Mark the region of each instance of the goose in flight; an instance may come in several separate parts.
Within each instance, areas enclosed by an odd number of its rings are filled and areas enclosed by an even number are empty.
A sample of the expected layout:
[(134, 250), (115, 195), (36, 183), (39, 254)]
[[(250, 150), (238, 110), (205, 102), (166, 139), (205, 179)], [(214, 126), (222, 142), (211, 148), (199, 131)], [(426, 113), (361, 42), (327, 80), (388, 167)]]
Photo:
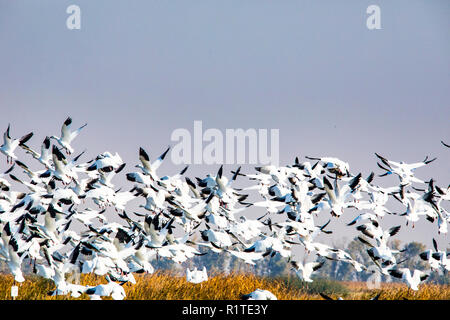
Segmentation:
[(386, 242), (389, 238), (389, 237), (393, 236), (397, 234), (401, 228), (401, 226), (394, 226), (389, 229), (385, 231), (382, 229), (377, 220), (370, 220), (369, 222), (361, 225), (356, 228), (357, 230), (361, 232), (365, 235), (373, 239), (376, 239), (380, 241), (384, 240)]
[(24, 253), (19, 246), (18, 240), (13, 236), (9, 240), (8, 245), (7, 243), (8, 249), (7, 247), (8, 256), (6, 261), (9, 268), (11, 272), (14, 277), (14, 281), (20, 283), (25, 281), (25, 279), (22, 272), (21, 267), (22, 262), (26, 255)]
[(319, 269), (324, 265), (324, 261), (316, 262), (311, 262), (303, 264), (292, 260), (291, 262), (292, 268), (300, 279), (306, 282), (312, 282), (314, 281), (310, 278), (313, 273), (313, 272), (318, 270)]
[(141, 161), (142, 165), (136, 165), (136, 167), (142, 169), (143, 173), (150, 176), (152, 180), (159, 180), (158, 176), (156, 174), (157, 169), (160, 167), (163, 161), (170, 149), (170, 147), (167, 148), (156, 160), (151, 163), (148, 155), (145, 150), (141, 147), (140, 146), (139, 153), (139, 160)]
[(412, 274), (411, 275), (411, 270), (407, 268), (402, 268), (398, 269), (393, 269), (389, 270), (389, 274), (394, 277), (401, 279), (408, 285), (408, 287), (415, 291), (417, 291), (420, 283), (426, 280), (429, 276), (430, 275), (425, 272), (417, 269), (414, 270)]
[(263, 235), (260, 239), (256, 240), (252, 245), (248, 247), (243, 250), (245, 252), (259, 252), (264, 254), (264, 256), (270, 255), (273, 256), (278, 252), (282, 257), (291, 257), (291, 251), (289, 248), (289, 243), (285, 243), (280, 237), (279, 235), (269, 236)]
[(186, 271), (186, 281), (196, 284), (198, 284), (200, 283), (208, 280), (208, 277), (206, 267), (202, 267), (204, 268), (201, 270), (197, 270), (196, 266), (192, 271), (187, 268)]
[(431, 206), (428, 206), (425, 202), (420, 199), (414, 199), (407, 197), (403, 200), (407, 204), (406, 212), (405, 212), (399, 216), (401, 216), (405, 217), (407, 226), (410, 221), (412, 224), (412, 228), (414, 228), (417, 221), (419, 221), (421, 215), (422, 216), (433, 217), (435, 212), (432, 210)]
[(377, 223), (377, 217), (375, 214), (369, 213), (365, 212), (367, 213), (362, 213), (357, 216), (357, 217), (347, 224), (347, 226), (349, 226), (353, 225), (362, 220), (364, 221), (365, 220), (376, 221)]
[[(369, 197), (369, 201), (361, 201), (352, 203), (351, 206), (359, 210), (371, 210), (378, 217), (384, 217), (386, 213), (391, 214), (384, 205), (388, 202), (390, 193), (388, 192), (391, 190), (385, 190), (381, 188), (373, 188), (373, 186), (370, 186), (371, 191), (368, 192)], [(396, 186), (395, 190), (399, 189)]]
[(329, 172), (335, 174), (340, 177), (346, 176), (344, 175), (350, 176), (350, 172), (349, 164), (337, 158), (333, 157), (320, 157), (322, 158), (315, 157), (311, 157), (305, 156), (305, 158), (312, 160), (318, 160), (324, 162), (324, 168), (328, 169)]
[(2, 152), (7, 158), (7, 163), (13, 164), (13, 159), (17, 159), (17, 157), (14, 153), (15, 149), (20, 145), (22, 145), (25, 143), (33, 136), (33, 132), (31, 132), (23, 136), (19, 139), (12, 139), (10, 135), (10, 126), (9, 124), (7, 129), (4, 133), (4, 141), (2, 145), (0, 147), (0, 152)]
[(323, 181), (325, 190), (327, 195), (327, 201), (330, 207), (331, 211), (331, 215), (335, 217), (340, 217), (343, 213), (345, 208), (349, 207), (351, 204), (351, 202), (346, 201), (352, 192), (352, 188), (350, 184), (346, 184), (341, 187), (338, 184), (338, 179), (334, 180), (334, 187), (327, 178), (323, 176)]
[(83, 125), (79, 128), (76, 130), (72, 131), (70, 130), (72, 122), (72, 118), (68, 117), (64, 122), (61, 128), (61, 137), (58, 137), (53, 135), (49, 138), (56, 140), (63, 149), (65, 149), (67, 154), (70, 154), (74, 152), (74, 150), (71, 146), (72, 141), (76, 138), (84, 127), (87, 126), (87, 123)]
[[(432, 243), (433, 241), (433, 245), (434, 251), (430, 249), (420, 253), (419, 256), (422, 260), (427, 261), (430, 266), (431, 270), (439, 270), (440, 264), (439, 265), (439, 260), (436, 260), (435, 257), (438, 257), (440, 251), (438, 249), (436, 240), (433, 237)], [(438, 253), (438, 255), (435, 254)]]
[(365, 193), (369, 193), (370, 184), (373, 180), (374, 176), (374, 172), (371, 172), (367, 178), (363, 179), (361, 174), (360, 172), (357, 176), (353, 177), (342, 178), (343, 181), (348, 182), (352, 190), (352, 194), (355, 201), (360, 201), (363, 197), (363, 192)]
[(73, 210), (69, 218), (75, 219), (87, 226), (88, 226), (92, 225), (94, 221), (93, 220), (97, 218), (99, 222), (103, 223), (107, 222), (105, 215), (103, 213), (107, 210), (105, 209), (99, 211), (88, 208), (87, 208), (83, 211), (79, 212), (75, 210)]
[(383, 240), (376, 239), (377, 243), (376, 247), (373, 245), (365, 239), (361, 237), (358, 237), (358, 241), (359, 240), (366, 245), (370, 247), (367, 251), (368, 254), (371, 259), (375, 261), (382, 259), (383, 263), (388, 262), (390, 263), (388, 264), (397, 264), (396, 259), (394, 255), (395, 254), (406, 251), (406, 249), (402, 250), (394, 250), (390, 248), (387, 244), (385, 240), (381, 239)]
[(215, 248), (221, 249), (229, 253), (237, 258), (242, 260), (246, 263), (251, 265), (255, 265), (255, 262), (263, 259), (264, 257), (264, 253), (260, 252), (248, 252), (233, 250), (225, 249), (217, 247)]
[(67, 185), (73, 180), (77, 178), (76, 172), (73, 171), (73, 166), (74, 168), (75, 163), (84, 152), (77, 156), (72, 161), (68, 162), (66, 158), (57, 147), (53, 144), (52, 152), (53, 166), (39, 176), (41, 178), (45, 178), (51, 175), (56, 179), (62, 182)]
[(267, 290), (257, 289), (256, 290), (248, 294), (245, 294), (241, 295), (241, 299), (244, 300), (277, 300), (277, 298), (274, 294)]
[(119, 284), (111, 280), (110, 276), (106, 276), (107, 284), (103, 284), (95, 286), (96, 287), (91, 287), (84, 292), (89, 295), (92, 300), (100, 300), (102, 296), (111, 296), (115, 300), (123, 300), (126, 296), (125, 291), (122, 286), (124, 283)]
[(41, 153), (36, 152), (25, 144), (24, 143), (20, 146), (28, 153), (31, 154), (33, 158), (37, 160), (47, 168), (51, 168), (51, 161), (50, 142), (50, 138), (47, 136), (44, 140), (41, 146)]
[(238, 236), (244, 237), (242, 238), (247, 241), (258, 236), (260, 233), (261, 235), (261, 230), (264, 226), (264, 224), (258, 220), (252, 220), (248, 219), (243, 216), (240, 217), (240, 222), (236, 222), (231, 225), (230, 230), (232, 232)]
[(450, 252), (449, 252), (438, 250), (437, 241), (433, 238), (432, 243), (433, 241), (433, 245), (434, 251), (430, 249), (423, 252), (419, 254), (419, 257), (423, 260), (428, 262), (432, 270), (438, 270), (442, 268), (443, 273), (450, 271), (450, 259), (448, 259)]
[(323, 257), (327, 257), (332, 253), (332, 247), (326, 244), (320, 243), (319, 242), (305, 241), (301, 238), (300, 241), (304, 246), (306, 250), (308, 253), (313, 252), (314, 252), (318, 255)]
[(253, 205), (253, 206), (257, 207), (261, 207), (266, 209), (268, 213), (278, 213), (281, 207), (285, 206), (285, 204), (281, 202), (280, 202), (267, 199), (263, 201), (254, 202)]
[(215, 231), (206, 227), (209, 229), (201, 231), (201, 236), (204, 241), (213, 243), (217, 246), (221, 248), (226, 247), (224, 248), (232, 246), (232, 243), (231, 238), (229, 233), (221, 231)]
[(124, 164), (123, 160), (117, 152), (113, 155), (109, 152), (104, 152), (96, 157), (95, 161), (85, 170), (90, 171), (91, 171), (103, 169), (105, 172), (109, 172), (115, 170), (116, 170)]
[(442, 145), (443, 145), (448, 148), (450, 148), (450, 144), (447, 144), (442, 141), (441, 140)]
[(385, 176), (391, 174), (395, 174), (399, 177), (401, 185), (408, 185), (413, 182), (424, 183), (424, 181), (415, 177), (413, 172), (418, 168), (422, 167), (436, 160), (438, 158), (434, 158), (428, 161), (428, 155), (424, 160), (420, 162), (409, 164), (402, 161), (401, 162), (397, 162), (389, 160), (376, 153), (375, 154), (387, 168), (384, 167), (378, 163), (377, 163), (380, 168), (386, 171), (385, 173), (379, 176)]
[(163, 246), (167, 238), (172, 231), (173, 226), (174, 218), (172, 218), (168, 221), (161, 218), (161, 213), (154, 216), (146, 215), (144, 226), (147, 234), (149, 235), (150, 239), (147, 238), (147, 242), (146, 246), (150, 248), (159, 248)]
[(323, 188), (322, 180), (321, 180), (320, 176), (326, 172), (325, 170), (328, 166), (326, 164), (322, 165), (323, 164), (319, 165), (320, 161), (318, 161), (313, 165), (311, 165), (311, 163), (307, 161), (300, 164), (297, 157), (293, 166), (302, 170), (303, 170), (303, 176), (309, 178), (309, 181), (317, 187), (319, 188)]

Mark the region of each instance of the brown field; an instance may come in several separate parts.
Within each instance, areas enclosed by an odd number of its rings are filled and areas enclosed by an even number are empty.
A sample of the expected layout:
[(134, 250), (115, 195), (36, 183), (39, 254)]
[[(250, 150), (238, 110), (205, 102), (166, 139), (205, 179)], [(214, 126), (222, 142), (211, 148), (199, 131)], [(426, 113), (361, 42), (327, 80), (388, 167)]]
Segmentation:
[[(258, 288), (271, 291), (281, 300), (320, 300), (324, 299), (317, 293), (308, 293), (305, 288), (300, 288), (280, 279), (262, 278), (247, 274), (219, 275), (211, 276), (208, 281), (196, 285), (186, 282), (185, 278), (165, 272), (158, 272), (151, 275), (135, 275), (137, 283), (135, 285), (125, 284), (124, 288), (127, 295), (126, 300), (237, 300), (242, 293), (248, 293)], [(332, 290), (326, 293), (334, 298), (341, 296), (347, 300), (366, 300), (372, 298), (382, 290), (380, 300), (393, 300), (412, 299), (431, 300), (450, 300), (450, 286), (445, 286), (429, 284), (422, 284), (417, 292), (414, 292), (401, 283), (383, 283), (380, 289), (369, 290), (364, 282), (338, 282), (337, 284), (345, 290), (334, 294)], [(54, 289), (53, 282), (34, 276), (27, 276), (26, 281), (19, 285), (19, 295), (16, 299), (25, 300), (50, 300), (75, 299), (69, 296), (49, 297), (46, 292)], [(0, 274), (0, 300), (11, 299), (10, 288), (13, 283), (13, 278), (9, 275)], [(94, 285), (106, 282), (105, 278), (92, 275), (82, 275), (80, 285)], [(90, 299), (84, 293), (79, 299)]]

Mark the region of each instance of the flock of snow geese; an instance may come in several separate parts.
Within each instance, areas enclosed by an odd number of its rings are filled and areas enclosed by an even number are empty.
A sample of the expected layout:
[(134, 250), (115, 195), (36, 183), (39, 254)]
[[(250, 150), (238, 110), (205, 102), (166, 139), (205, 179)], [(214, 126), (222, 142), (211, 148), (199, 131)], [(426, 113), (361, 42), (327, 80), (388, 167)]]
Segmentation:
[[(227, 179), (221, 166), (217, 173), (193, 179), (186, 176), (187, 167), (172, 176), (158, 176), (158, 170), (169, 150), (152, 162), (144, 148), (139, 148), (139, 164), (125, 176), (132, 186), (125, 190), (114, 185), (113, 179), (126, 167), (118, 153), (105, 152), (86, 162), (81, 161), (84, 152), (74, 156), (72, 143), (86, 125), (72, 131), (72, 120), (69, 116), (62, 126), (60, 137), (46, 136), (38, 152), (29, 146), (32, 132), (17, 139), (12, 139), (9, 125), (0, 150), (7, 158), (8, 168), (0, 177), (0, 259), (5, 262), (16, 283), (24, 282), (23, 268), (28, 262), (35, 274), (52, 280), (56, 288), (48, 294), (79, 296), (84, 293), (95, 299), (107, 296), (117, 299), (125, 299), (124, 283), (136, 283), (133, 273), (154, 273), (153, 259), (163, 257), (178, 263), (209, 252), (226, 252), (252, 266), (259, 260), (279, 254), (288, 260), (298, 277), (307, 282), (313, 281), (312, 275), (330, 259), (350, 263), (356, 273), (369, 269), (346, 252), (317, 241), (317, 235), (333, 233), (330, 227), (335, 219), (345, 219), (346, 208), (356, 208), (358, 215), (348, 219), (347, 228), (355, 228), (373, 263), (381, 274), (401, 278), (414, 291), (433, 272), (446, 272), (450, 271), (449, 253), (438, 249), (438, 245), (433, 238), (433, 249), (420, 253), (420, 258), (428, 262), (430, 270), (426, 272), (404, 268), (396, 258), (399, 252), (389, 247), (389, 240), (400, 231), (400, 224), (382, 228), (380, 221), (386, 214), (402, 216), (410, 229), (422, 218), (435, 225), (439, 233), (446, 234), (450, 215), (443, 205), (450, 200), (450, 187), (439, 187), (433, 180), (423, 181), (415, 176), (415, 170), (435, 161), (427, 157), (419, 163), (395, 162), (377, 154), (378, 166), (384, 172), (379, 176), (394, 175), (400, 179), (396, 186), (385, 188), (373, 184), (374, 172), (365, 178), (360, 174), (352, 174), (348, 163), (333, 157), (306, 157), (307, 161), (301, 163), (297, 157), (292, 165), (256, 167), (255, 173), (243, 173), (239, 167)], [(83, 286), (69, 282), (66, 275), (74, 271), (104, 276), (108, 284)], [(293, 246), (303, 246), (306, 253), (316, 258), (314, 262), (304, 263), (292, 259)], [(186, 271), (186, 280), (193, 283), (208, 281), (207, 269)], [(271, 292), (259, 290), (243, 295), (242, 299), (277, 299)], [(392, 197), (405, 209), (403, 213), (394, 213), (385, 206)], [(262, 216), (253, 220), (244, 216), (249, 207), (260, 208)], [(232, 186), (237, 179), (245, 179), (252, 183), (249, 187), (239, 189)], [(247, 201), (251, 190), (256, 191), (263, 200), (255, 202)], [(140, 213), (127, 211), (131, 201), (139, 201)], [(317, 216), (329, 216), (327, 224), (316, 225)], [(31, 161), (40, 166), (41, 170), (33, 171), (30, 166)], [(19, 161), (15, 152), (21, 148), (24, 156)], [(15, 184), (27, 192), (13, 191)]]

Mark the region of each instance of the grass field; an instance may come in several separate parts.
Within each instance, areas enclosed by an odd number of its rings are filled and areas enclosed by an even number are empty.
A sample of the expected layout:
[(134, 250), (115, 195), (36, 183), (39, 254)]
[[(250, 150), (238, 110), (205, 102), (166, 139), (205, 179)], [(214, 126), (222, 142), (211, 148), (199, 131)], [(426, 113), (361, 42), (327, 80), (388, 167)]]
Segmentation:
[[(196, 285), (186, 282), (185, 277), (175, 275), (165, 272), (158, 272), (151, 275), (136, 275), (137, 284), (124, 284), (127, 300), (238, 300), (243, 293), (249, 293), (258, 288), (268, 290), (275, 294), (279, 300), (313, 300), (324, 299), (319, 295), (320, 291), (334, 298), (341, 297), (350, 300), (366, 300), (371, 298), (381, 291), (380, 299), (395, 300), (407, 299), (436, 300), (450, 300), (450, 286), (444, 286), (428, 284), (422, 284), (417, 292), (411, 290), (401, 283), (382, 283), (380, 289), (369, 290), (364, 282), (341, 282), (318, 279), (307, 285), (293, 277), (277, 278), (273, 279), (258, 277), (246, 274), (220, 275), (211, 276), (208, 281)], [(55, 287), (51, 281), (34, 276), (27, 276), (25, 282), (20, 284), (17, 300), (49, 300), (76, 299), (69, 296), (50, 297), (46, 294)], [(13, 276), (1, 274), (0, 279), (0, 300), (11, 300), (10, 289), (13, 283)], [(82, 285), (94, 285), (107, 282), (104, 278), (93, 275), (83, 275), (80, 281)], [(84, 293), (79, 299), (90, 299)]]

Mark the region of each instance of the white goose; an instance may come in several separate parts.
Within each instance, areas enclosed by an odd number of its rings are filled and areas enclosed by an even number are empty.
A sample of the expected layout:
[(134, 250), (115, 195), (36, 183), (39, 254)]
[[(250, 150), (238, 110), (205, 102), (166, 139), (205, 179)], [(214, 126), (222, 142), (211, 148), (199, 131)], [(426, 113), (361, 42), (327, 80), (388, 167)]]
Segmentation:
[(31, 148), (24, 144), (21, 145), (22, 148), (26, 150), (27, 153), (31, 154), (33, 158), (37, 160), (46, 167), (49, 168), (51, 167), (51, 161), (50, 142), (50, 138), (47, 136), (44, 140), (41, 146), (41, 153), (39, 153), (31, 149)]
[(122, 286), (125, 283), (119, 284), (111, 280), (109, 276), (106, 276), (107, 284), (103, 284), (92, 287), (86, 290), (85, 293), (89, 295), (92, 300), (101, 300), (101, 296), (111, 296), (115, 300), (123, 300), (126, 296), (125, 291)]
[(332, 216), (339, 217), (343, 214), (345, 208), (349, 207), (351, 204), (351, 202), (347, 202), (347, 198), (349, 197), (353, 190), (349, 184), (345, 184), (344, 186), (340, 187), (339, 186), (336, 178), (333, 186), (326, 177), (323, 177), (323, 181), (325, 190), (327, 194), (327, 200), (330, 207)]
[(317, 262), (311, 262), (303, 264), (299, 262), (295, 261), (291, 261), (292, 268), (300, 279), (306, 282), (313, 282), (312, 278), (311, 280), (311, 275), (312, 275), (314, 271), (316, 271), (322, 267), (324, 263), (324, 261)]
[(375, 153), (376, 156), (381, 160), (383, 164), (389, 168), (385, 168), (379, 164), (377, 165), (386, 172), (380, 176), (385, 176), (391, 174), (395, 174), (399, 177), (401, 185), (408, 185), (413, 182), (424, 183), (424, 181), (415, 177), (414, 172), (416, 169), (426, 165), (432, 162), (437, 159), (428, 160), (428, 156), (421, 162), (409, 164), (402, 161), (401, 162), (397, 162), (389, 160)]
[(70, 131), (70, 126), (71, 128), (72, 121), (71, 117), (68, 117), (64, 122), (61, 128), (61, 137), (59, 137), (52, 135), (50, 138), (55, 140), (65, 149), (68, 154), (70, 154), (74, 152), (74, 150), (71, 146), (72, 141), (78, 136), (80, 132), (87, 124), (87, 123), (82, 126), (76, 130), (74, 131)]
[(159, 180), (158, 176), (156, 174), (156, 170), (159, 168), (168, 152), (170, 148), (169, 146), (164, 153), (158, 157), (155, 161), (151, 163), (148, 155), (142, 147), (141, 147), (139, 151), (139, 158), (142, 164), (143, 165), (136, 165), (136, 167), (140, 168), (144, 173), (151, 176), (153, 180)]
[(318, 160), (324, 162), (324, 167), (330, 171), (331, 173), (336, 174), (339, 176), (350, 175), (349, 169), (349, 164), (337, 158), (333, 157), (320, 157), (322, 158), (311, 157), (305, 156), (305, 158), (312, 160)]
[(4, 134), (4, 141), (2, 145), (1, 147), (0, 145), (0, 152), (2, 152), (7, 158), (7, 162), (12, 164), (13, 160), (13, 159), (17, 159), (17, 157), (14, 153), (15, 149), (20, 145), (22, 145), (26, 142), (33, 136), (33, 132), (31, 132), (26, 135), (25, 135), (19, 139), (12, 139), (10, 136), (10, 125), (8, 125), (8, 127)]
[(188, 269), (186, 269), (186, 281), (196, 284), (203, 282), (208, 280), (208, 277), (206, 267), (202, 267), (204, 268), (200, 271), (199, 269), (198, 271), (196, 267), (191, 271)]
[(411, 270), (407, 268), (401, 268), (399, 269), (393, 269), (389, 270), (389, 274), (394, 277), (401, 279), (408, 285), (408, 287), (415, 291), (419, 290), (418, 289), (419, 284), (424, 281), (429, 277), (429, 274), (428, 274), (423, 271), (415, 269), (411, 275)]
[(277, 298), (274, 294), (267, 290), (257, 289), (256, 290), (248, 294), (245, 294), (241, 295), (241, 299), (244, 300), (277, 300)]

